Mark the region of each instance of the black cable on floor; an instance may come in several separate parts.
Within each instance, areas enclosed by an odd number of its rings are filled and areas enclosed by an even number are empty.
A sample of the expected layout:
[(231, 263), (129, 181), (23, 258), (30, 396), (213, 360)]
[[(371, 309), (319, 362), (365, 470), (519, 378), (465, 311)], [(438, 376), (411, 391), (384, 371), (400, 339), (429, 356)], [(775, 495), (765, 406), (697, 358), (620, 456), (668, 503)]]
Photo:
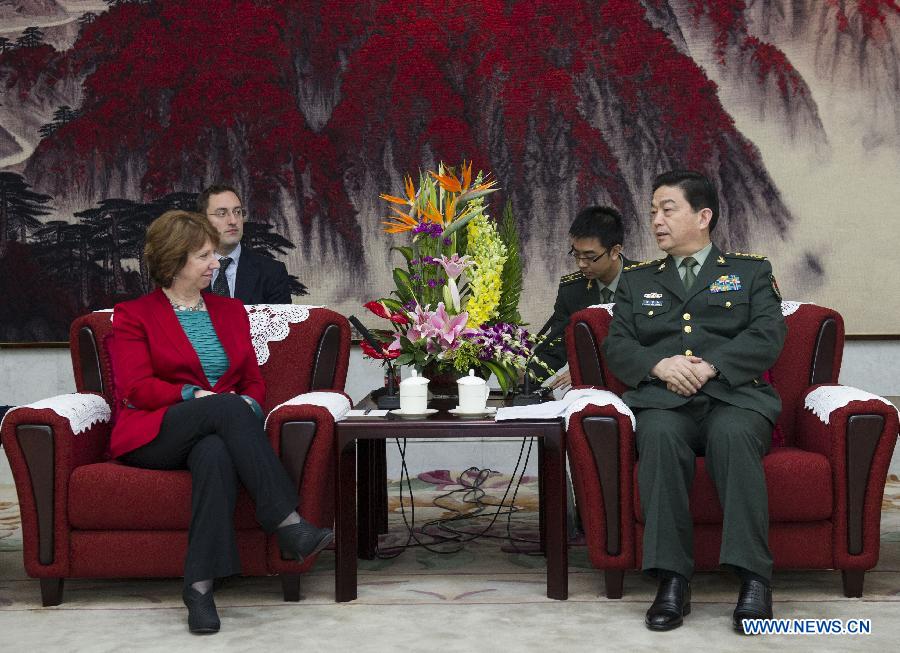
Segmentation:
[[(520, 551), (515, 542), (534, 544), (538, 542), (513, 536), (511, 532), (511, 516), (520, 510), (514, 503), (521, 485), (535, 438), (525, 438), (523, 442), (510, 480), (495, 512), (490, 515), (482, 514), (489, 505), (482, 502), (487, 493), (480, 487), (495, 471), (489, 469), (483, 470), (471, 466), (457, 477), (457, 483), (463, 487), (450, 491), (435, 498), (432, 503), (443, 510), (458, 513), (451, 517), (436, 519), (425, 523), (419, 532), (435, 541), (425, 542), (419, 539), (415, 526), (415, 505), (408, 468), (405, 459), (406, 439), (396, 439), (401, 461), (400, 500), (401, 514), (408, 533), (406, 544), (388, 547), (392, 550), (399, 549), (396, 553), (385, 553), (376, 548), (376, 556), (380, 559), (389, 559), (399, 556), (406, 548), (421, 547), (436, 554), (451, 554), (460, 551), (465, 543), (480, 537), (507, 539), (515, 550), (520, 553), (531, 554)], [(464, 493), (462, 503), (475, 503), (476, 510), (464, 512), (456, 508), (441, 505), (439, 501), (460, 492)], [(491, 522), (478, 533), (456, 528), (452, 524), (459, 521), (491, 517)], [(489, 534), (497, 519), (503, 515), (507, 516), (506, 537)], [(410, 501), (410, 517), (407, 518), (403, 497), (403, 485), (405, 479)], [(504, 510), (506, 499), (515, 480), (516, 482), (511, 504)], [(465, 478), (466, 474), (475, 472), (475, 479), (470, 485)], [(448, 550), (434, 547), (451, 543), (458, 545)], [(527, 441), (529, 446), (522, 465), (522, 457)], [(444, 532), (429, 532), (430, 528)]]

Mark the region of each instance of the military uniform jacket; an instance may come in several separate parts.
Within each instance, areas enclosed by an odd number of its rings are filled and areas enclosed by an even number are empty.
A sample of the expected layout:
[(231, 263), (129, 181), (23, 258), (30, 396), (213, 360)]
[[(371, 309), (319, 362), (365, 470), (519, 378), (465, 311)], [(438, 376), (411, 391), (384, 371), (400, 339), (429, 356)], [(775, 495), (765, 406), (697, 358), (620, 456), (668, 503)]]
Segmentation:
[(781, 299), (769, 262), (763, 257), (745, 254), (722, 253), (714, 245), (691, 288), (686, 292), (672, 256), (626, 267), (619, 282), (614, 313), (608, 336), (602, 346), (609, 369), (624, 383), (633, 389), (624, 394), (623, 399), (632, 408), (676, 408), (689, 400), (669, 390), (663, 381), (650, 378), (650, 371), (661, 359), (679, 354), (699, 356), (716, 367), (721, 375), (708, 381), (699, 391), (729, 404), (758, 412), (774, 423), (781, 411), (781, 402), (775, 390), (760, 377), (777, 361), (787, 332), (780, 306)]
[[(590, 280), (584, 277), (581, 271), (565, 275), (561, 278), (553, 313), (550, 321), (548, 333), (560, 326), (568, 324), (571, 315), (585, 308), (602, 303), (601, 290), (603, 284), (596, 280)], [(537, 356), (553, 370), (557, 370), (567, 364), (567, 356), (564, 337), (553, 343), (549, 343)], [(623, 269), (634, 263), (622, 257)], [(533, 368), (537, 374), (546, 376), (546, 371), (540, 368)]]

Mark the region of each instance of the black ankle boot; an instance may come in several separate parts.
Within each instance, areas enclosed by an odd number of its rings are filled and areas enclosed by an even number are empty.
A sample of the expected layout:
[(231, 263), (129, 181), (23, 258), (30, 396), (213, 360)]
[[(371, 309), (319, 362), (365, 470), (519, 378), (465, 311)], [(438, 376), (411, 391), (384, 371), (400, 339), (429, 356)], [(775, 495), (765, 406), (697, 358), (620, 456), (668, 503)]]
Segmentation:
[(333, 530), (326, 528), (319, 528), (302, 519), (299, 523), (286, 525), (277, 529), (276, 534), (283, 558), (296, 560), (301, 563), (306, 558), (319, 552), (331, 543), (334, 537)]
[(196, 634), (211, 634), (220, 631), (220, 622), (213, 597), (212, 590), (202, 594), (188, 585), (183, 591), (183, 600), (188, 609), (188, 623), (190, 632)]

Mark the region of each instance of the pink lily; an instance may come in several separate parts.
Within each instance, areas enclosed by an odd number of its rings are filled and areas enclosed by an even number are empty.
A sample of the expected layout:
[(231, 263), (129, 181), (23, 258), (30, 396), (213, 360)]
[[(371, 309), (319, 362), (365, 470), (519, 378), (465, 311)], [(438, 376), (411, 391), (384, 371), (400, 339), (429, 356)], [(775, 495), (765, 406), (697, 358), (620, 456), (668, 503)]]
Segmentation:
[(442, 350), (455, 349), (460, 343), (461, 337), (467, 333), (465, 325), (468, 320), (468, 316), (467, 312), (463, 312), (454, 317), (450, 316), (445, 309), (444, 302), (439, 302), (437, 310), (431, 315), (430, 322), (435, 331), (435, 335)]
[(465, 269), (475, 263), (468, 254), (462, 257), (455, 253), (450, 257), (442, 255), (438, 262), (442, 265), (449, 279), (456, 280)]

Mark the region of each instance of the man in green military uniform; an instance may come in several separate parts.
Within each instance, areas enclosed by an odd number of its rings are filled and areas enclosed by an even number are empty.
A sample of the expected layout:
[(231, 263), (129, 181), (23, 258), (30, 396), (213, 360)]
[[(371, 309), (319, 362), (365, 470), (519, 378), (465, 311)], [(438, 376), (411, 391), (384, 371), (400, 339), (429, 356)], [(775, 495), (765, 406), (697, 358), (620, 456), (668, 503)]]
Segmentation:
[(772, 429), (781, 409), (780, 397), (761, 377), (774, 364), (783, 346), (786, 330), (780, 304), (781, 298), (769, 263), (761, 256), (721, 252), (709, 239), (718, 217), (718, 201), (714, 187), (702, 174), (676, 170), (656, 177), (651, 207), (651, 229), (667, 257), (626, 267), (620, 280), (613, 321), (602, 349), (612, 372), (631, 388), (622, 398), (636, 412), (639, 492), (644, 515), (643, 570), (659, 579), (658, 593), (645, 618), (651, 630), (668, 630), (679, 626), (690, 611), (690, 578), (694, 570), (692, 522), (688, 498), (695, 471), (695, 456), (705, 455), (706, 469), (715, 484), (724, 513), (720, 563), (736, 572), (743, 581), (733, 616), (733, 627), (743, 633), (742, 618), (771, 618), (771, 586), (772, 560), (768, 544), (768, 506), (762, 458), (770, 447)]
[[(613, 208), (601, 206), (590, 206), (579, 212), (569, 230), (570, 246), (569, 255), (577, 262), (578, 270), (561, 278), (552, 316), (544, 328), (545, 333), (550, 333), (564, 327), (572, 314), (589, 306), (613, 301), (623, 267), (631, 263), (622, 256), (624, 229), (621, 215)], [(567, 359), (565, 344), (562, 337), (546, 345), (538, 355), (550, 370), (557, 371), (566, 365)], [(570, 377), (567, 371), (563, 371), (549, 384), (554, 388), (570, 385)], [(547, 376), (547, 370), (535, 365), (531, 369), (539, 376)]]

